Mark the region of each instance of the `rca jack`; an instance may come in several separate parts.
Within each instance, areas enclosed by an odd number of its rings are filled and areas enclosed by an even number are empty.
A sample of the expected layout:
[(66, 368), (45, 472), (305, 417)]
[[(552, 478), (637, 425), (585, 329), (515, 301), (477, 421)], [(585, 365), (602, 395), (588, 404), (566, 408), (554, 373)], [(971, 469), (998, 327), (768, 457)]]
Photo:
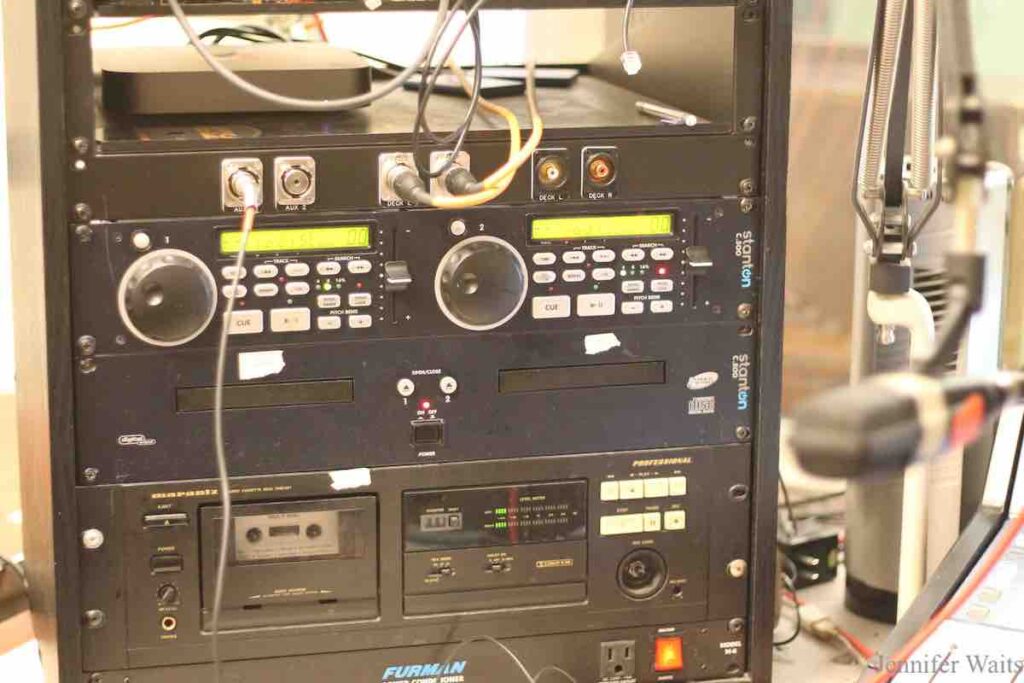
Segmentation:
[(545, 190), (550, 191), (558, 190), (564, 187), (568, 181), (568, 167), (564, 157), (557, 155), (546, 155), (540, 159), (536, 167), (536, 179), (539, 186)]
[(603, 152), (590, 156), (586, 165), (586, 171), (589, 183), (597, 187), (604, 187), (610, 185), (615, 181), (617, 172), (615, 160), (611, 154)]
[(176, 630), (177, 625), (177, 621), (175, 617), (171, 616), (164, 616), (160, 622), (161, 629), (165, 632), (172, 632)]

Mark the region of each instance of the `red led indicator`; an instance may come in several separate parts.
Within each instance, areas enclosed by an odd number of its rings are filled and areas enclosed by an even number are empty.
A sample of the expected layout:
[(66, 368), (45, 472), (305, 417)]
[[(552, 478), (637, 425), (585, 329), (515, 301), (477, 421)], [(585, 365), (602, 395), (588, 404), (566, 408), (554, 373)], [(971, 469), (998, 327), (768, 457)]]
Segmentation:
[(363, 283), (361, 282), (357, 282), (356, 285), (357, 289), (362, 289), (363, 287)]
[(654, 668), (656, 672), (663, 672), (678, 671), (682, 669), (684, 665), (682, 643), (682, 637), (659, 637), (655, 639), (655, 655)]
[(664, 266), (659, 266), (657, 269), (657, 274), (662, 276), (668, 274), (668, 268)]
[(425, 411), (430, 410), (432, 406), (432, 402), (428, 399), (425, 399), (420, 402), (420, 408)]

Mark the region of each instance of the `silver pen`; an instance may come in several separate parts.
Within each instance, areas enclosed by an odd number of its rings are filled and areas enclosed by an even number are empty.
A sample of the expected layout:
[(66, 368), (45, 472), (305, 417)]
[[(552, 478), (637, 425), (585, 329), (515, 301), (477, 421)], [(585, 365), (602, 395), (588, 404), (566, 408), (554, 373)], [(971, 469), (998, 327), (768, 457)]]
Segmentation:
[(637, 101), (636, 106), (637, 110), (644, 114), (657, 118), (667, 123), (678, 125), (682, 124), (691, 127), (708, 122), (692, 113), (658, 104), (644, 101)]

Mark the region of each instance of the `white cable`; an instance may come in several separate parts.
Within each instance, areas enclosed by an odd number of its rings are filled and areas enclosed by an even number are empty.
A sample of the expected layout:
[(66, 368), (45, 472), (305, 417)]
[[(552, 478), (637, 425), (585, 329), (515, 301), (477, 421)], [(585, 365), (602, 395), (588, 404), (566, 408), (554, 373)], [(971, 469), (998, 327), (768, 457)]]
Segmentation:
[(411, 62), (409, 66), (378, 89), (356, 96), (331, 100), (312, 100), (287, 96), (264, 89), (242, 78), (223, 64), (203, 42), (188, 20), (181, 7), (179, 0), (166, 0), (181, 27), (186, 34), (192, 46), (215, 72), (234, 86), (253, 96), (276, 105), (292, 109), (311, 111), (339, 111), (359, 108), (370, 104), (396, 90), (419, 70), (421, 63), (428, 53), (447, 17), (450, 0), (439, 0), (437, 18), (429, 37), (418, 57)]
[(623, 51), (620, 58), (623, 68), (627, 75), (633, 76), (639, 73), (642, 68), (642, 59), (639, 52), (631, 48), (629, 36), (630, 30), (630, 25), (634, 7), (635, 0), (627, 0), (624, 12), (622, 26), (622, 39)]

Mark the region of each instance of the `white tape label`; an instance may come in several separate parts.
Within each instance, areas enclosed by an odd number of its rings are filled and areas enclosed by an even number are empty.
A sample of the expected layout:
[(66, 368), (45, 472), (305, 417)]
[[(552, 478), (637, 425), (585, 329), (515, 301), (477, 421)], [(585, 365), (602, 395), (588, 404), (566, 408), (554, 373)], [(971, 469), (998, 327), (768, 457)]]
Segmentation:
[(283, 351), (277, 350), (275, 351), (248, 352), (238, 353), (238, 371), (239, 379), (243, 381), (267, 377), (282, 372), (286, 364), (283, 357)]

